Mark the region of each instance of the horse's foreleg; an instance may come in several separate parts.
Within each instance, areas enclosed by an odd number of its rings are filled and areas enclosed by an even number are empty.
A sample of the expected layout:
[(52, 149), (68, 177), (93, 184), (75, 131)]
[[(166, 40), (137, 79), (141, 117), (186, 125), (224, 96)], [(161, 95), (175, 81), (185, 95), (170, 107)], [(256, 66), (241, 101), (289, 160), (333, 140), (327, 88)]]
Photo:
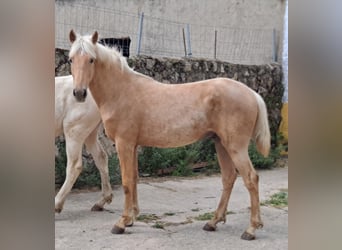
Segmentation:
[(137, 180), (138, 176), (137, 165), (137, 153), (136, 146), (131, 146), (120, 141), (116, 141), (116, 147), (119, 158), (122, 180), (122, 186), (124, 191), (125, 199), (124, 210), (122, 215), (118, 222), (114, 226), (111, 232), (114, 234), (122, 234), (124, 231), (126, 226), (131, 226), (139, 212), (137, 200)]
[(66, 178), (62, 187), (59, 191), (55, 198), (55, 212), (61, 213), (60, 212), (62, 211), (65, 200), (67, 195), (70, 191), (72, 187), (82, 170), (82, 159), (81, 155), (82, 149), (82, 144), (78, 143), (67, 136), (65, 136), (66, 146), (67, 163), (66, 172)]
[(89, 137), (85, 140), (85, 144), (88, 151), (93, 157), (95, 164), (98, 169), (100, 173), (101, 180), (101, 184), (102, 196), (100, 200), (96, 202), (94, 206), (90, 209), (93, 211), (102, 211), (105, 203), (111, 203), (113, 195), (112, 190), (110, 183), (110, 180), (108, 166), (108, 157), (98, 139), (97, 135), (98, 127), (88, 136)]
[(216, 210), (214, 218), (204, 225), (203, 229), (207, 231), (216, 231), (216, 224), (221, 221), (226, 222), (226, 217), (227, 207), (233, 186), (235, 182), (237, 175), (234, 164), (231, 159), (224, 147), (222, 145), (218, 138), (215, 142), (215, 146), (220, 167), (222, 179), (223, 189), (220, 201), (217, 210)]
[(245, 240), (251, 240), (255, 239), (255, 230), (264, 226), (260, 216), (259, 192), (258, 187), (258, 180), (259, 178), (249, 158), (247, 149), (245, 150), (236, 152), (232, 151), (230, 154), (235, 165), (243, 179), (245, 185), (249, 192), (251, 204), (251, 214), (250, 225), (246, 231), (242, 234), (241, 238)]

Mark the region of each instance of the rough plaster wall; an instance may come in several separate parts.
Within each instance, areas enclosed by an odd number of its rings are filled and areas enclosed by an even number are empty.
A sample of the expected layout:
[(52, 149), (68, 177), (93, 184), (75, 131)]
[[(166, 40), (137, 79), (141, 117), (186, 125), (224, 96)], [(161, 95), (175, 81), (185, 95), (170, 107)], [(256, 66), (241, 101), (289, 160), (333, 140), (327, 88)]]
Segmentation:
[[(281, 58), (283, 29), (283, 20), (285, 8), (285, 0), (217, 0), (213, 1), (197, 0), (100, 0), (96, 1), (92, 0), (56, 0), (56, 5), (61, 6), (65, 3), (74, 3), (97, 7), (112, 9), (119, 11), (132, 13), (137, 15), (143, 11), (146, 16), (163, 19), (172, 21), (197, 25), (206, 25), (219, 27), (248, 28), (271, 29), (275, 28), (278, 32), (279, 49), (278, 50), (278, 58)], [(122, 20), (125, 24), (126, 34), (120, 34), (120, 36), (127, 35), (133, 38), (131, 48), (132, 55), (135, 55), (136, 43), (136, 35), (138, 28), (138, 18), (124, 18)], [(60, 31), (57, 24), (56, 31), (62, 36), (61, 40), (67, 40), (67, 31)], [(198, 33), (205, 28), (204, 27), (193, 27), (193, 33)], [(102, 29), (96, 25), (96, 18), (92, 18), (93, 20), (91, 25), (95, 28)], [(56, 7), (56, 15), (63, 15), (63, 11)], [(208, 34), (209, 32), (205, 31), (203, 36), (211, 36), (206, 39), (212, 39), (213, 34)], [(152, 49), (156, 48), (156, 44), (152, 44), (148, 47)], [(154, 43), (152, 38), (148, 43)], [(115, 22), (108, 19), (107, 22)], [(194, 44), (193, 48), (199, 47)], [(272, 38), (267, 38), (269, 42)], [(204, 48), (204, 50), (209, 50), (209, 48)], [(162, 27), (159, 29), (164, 32)], [(91, 29), (86, 32), (92, 32)], [(115, 26), (115, 23), (110, 24)], [(191, 42), (196, 43), (196, 41)], [(227, 60), (227, 58), (222, 59)]]
[(102, 7), (114, 9), (138, 14), (142, 12), (149, 16), (180, 22), (195, 24), (219, 26), (224, 26), (266, 28), (275, 28), (281, 32), (283, 28), (283, 18), (285, 7), (283, 0), (217, 0), (213, 1), (199, 0), (113, 0), (60, 0), (56, 0), (56, 4), (71, 3), (78, 3), (90, 6)]

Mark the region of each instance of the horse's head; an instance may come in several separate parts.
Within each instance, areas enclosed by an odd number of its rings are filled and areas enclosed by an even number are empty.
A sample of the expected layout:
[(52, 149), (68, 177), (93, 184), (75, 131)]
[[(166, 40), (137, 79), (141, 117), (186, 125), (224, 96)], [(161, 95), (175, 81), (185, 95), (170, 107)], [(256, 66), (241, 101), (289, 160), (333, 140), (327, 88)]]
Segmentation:
[(74, 87), (73, 94), (78, 102), (84, 102), (87, 95), (87, 89), (94, 76), (96, 55), (95, 50), (98, 39), (98, 34), (96, 30), (92, 36), (86, 37), (78, 37), (72, 29), (69, 34), (69, 38), (72, 45), (69, 55), (69, 61), (71, 65), (71, 71), (73, 78), (74, 83)]

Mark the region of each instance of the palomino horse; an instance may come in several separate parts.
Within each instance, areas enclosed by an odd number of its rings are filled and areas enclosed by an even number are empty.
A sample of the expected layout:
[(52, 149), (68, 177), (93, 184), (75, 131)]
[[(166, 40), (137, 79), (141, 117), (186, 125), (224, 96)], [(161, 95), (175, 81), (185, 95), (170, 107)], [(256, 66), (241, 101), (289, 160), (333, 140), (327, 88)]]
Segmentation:
[(108, 157), (98, 140), (97, 134), (99, 126), (101, 122), (101, 117), (95, 102), (91, 96), (82, 104), (77, 102), (72, 95), (73, 89), (73, 79), (70, 74), (69, 76), (55, 77), (55, 137), (59, 136), (64, 134), (66, 145), (67, 162), (66, 177), (65, 181), (55, 198), (55, 212), (61, 213), (67, 195), (70, 191), (77, 178), (82, 170), (82, 147), (84, 143), (87, 149), (92, 155), (101, 177), (102, 193), (101, 199), (92, 207), (91, 211), (102, 211), (105, 203), (110, 203), (112, 200), (112, 191), (109, 179), (108, 166)]
[(69, 35), (72, 44), (69, 54), (71, 65), (71, 71), (74, 78), (74, 97), (81, 102), (85, 100), (88, 86), (99, 109), (106, 133), (115, 142), (120, 164), (125, 201), (124, 210), (122, 216), (112, 229), (112, 233), (116, 234), (123, 233), (126, 226), (132, 225), (139, 212), (137, 193), (138, 163), (137, 158), (137, 145), (159, 147), (163, 148), (183, 146), (194, 142), (206, 136), (214, 137), (216, 149), (222, 176), (223, 192), (217, 209), (214, 218), (207, 223), (203, 229), (209, 231), (215, 231), (217, 222), (226, 221), (226, 212), (229, 198), (238, 173), (242, 176), (245, 185), (249, 191), (251, 203), (251, 212), (250, 225), (242, 235), (242, 239), (251, 240), (255, 238), (255, 230), (263, 226), (260, 216), (259, 194), (258, 187), (258, 176), (250, 160), (248, 153), (248, 147), (251, 139), (255, 140), (259, 152), (266, 156), (270, 148), (270, 134), (265, 103), (259, 95), (242, 83), (226, 78), (220, 78), (184, 84), (162, 84), (149, 77), (134, 71), (128, 65), (125, 59), (115, 49), (111, 49), (98, 43), (98, 33), (94, 32), (92, 36), (77, 36), (72, 29)]

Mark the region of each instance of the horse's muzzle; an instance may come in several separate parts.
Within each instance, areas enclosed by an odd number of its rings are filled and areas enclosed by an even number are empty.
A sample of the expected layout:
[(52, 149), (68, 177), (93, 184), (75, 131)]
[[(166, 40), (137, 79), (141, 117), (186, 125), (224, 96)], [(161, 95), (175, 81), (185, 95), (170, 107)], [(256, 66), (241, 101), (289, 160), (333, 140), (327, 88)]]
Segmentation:
[(80, 102), (84, 102), (87, 95), (87, 90), (85, 89), (73, 89), (73, 94), (77, 101)]

